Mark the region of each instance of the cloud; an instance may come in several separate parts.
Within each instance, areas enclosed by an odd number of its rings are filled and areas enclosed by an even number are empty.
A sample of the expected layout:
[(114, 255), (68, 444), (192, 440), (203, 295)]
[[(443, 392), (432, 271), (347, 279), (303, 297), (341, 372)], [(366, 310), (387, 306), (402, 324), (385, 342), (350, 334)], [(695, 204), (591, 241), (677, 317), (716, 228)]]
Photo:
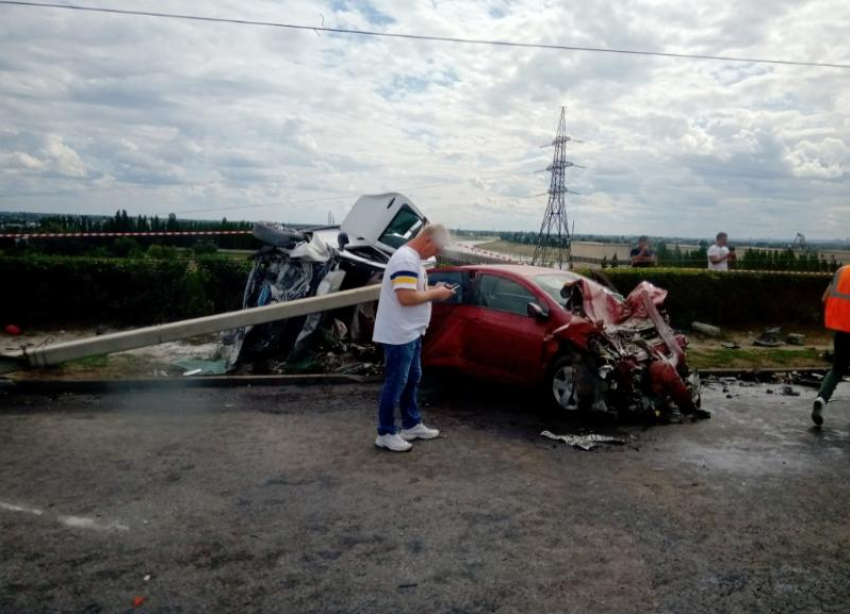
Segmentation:
[[(850, 103), (845, 71), (742, 63), (725, 63), (355, 37), (313, 32), (0, 6), (0, 116), (7, 120), (0, 130), (0, 208), (89, 213), (111, 213), (117, 198), (134, 214), (209, 209), (194, 216), (216, 218), (235, 212), (251, 218), (320, 223), (331, 210), (339, 220), (359, 193), (404, 190), (433, 218), (453, 226), (538, 229), (548, 189), (549, 148), (561, 105), (566, 105), (569, 132), (584, 142), (569, 144), (570, 159), (587, 168), (570, 170), (568, 210), (579, 232), (711, 235), (721, 226), (746, 236), (793, 236), (798, 230), (813, 238), (845, 235)], [(191, 10), (205, 15), (436, 35), (694, 53), (847, 62), (850, 50), (843, 25), (850, 21), (850, 6), (836, 0), (815, 0), (809, 3), (708, 0), (696, 7), (645, 0), (615, 0), (577, 5), (552, 2), (484, 0), (459, 3), (374, 1), (289, 2), (284, 15), (276, 1), (213, 0)], [(169, 11), (160, 0), (138, 0), (133, 9)]]
[(8, 170), (15, 171), (23, 170), (24, 171), (40, 171), (45, 168), (45, 164), (40, 160), (27, 153), (18, 151), (4, 152), (0, 153), (0, 164)]
[(87, 167), (76, 151), (63, 142), (63, 140), (60, 136), (51, 134), (46, 136), (46, 142), (41, 152), (49, 167), (62, 176), (71, 177), (85, 177), (88, 173)]

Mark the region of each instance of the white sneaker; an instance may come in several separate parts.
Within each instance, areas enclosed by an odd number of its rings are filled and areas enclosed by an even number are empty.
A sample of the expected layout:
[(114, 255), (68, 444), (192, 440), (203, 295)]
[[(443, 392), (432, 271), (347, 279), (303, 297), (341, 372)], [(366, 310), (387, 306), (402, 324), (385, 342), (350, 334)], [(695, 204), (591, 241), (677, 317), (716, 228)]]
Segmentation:
[(401, 437), (408, 442), (417, 439), (422, 439), (424, 440), (437, 438), (441, 432), (437, 429), (433, 429), (426, 427), (422, 422), (410, 429), (403, 429), (401, 432)]
[(378, 435), (375, 441), (375, 446), (383, 448), (396, 452), (405, 452), (410, 450), (413, 446), (404, 439), (398, 434), (387, 434), (383, 435)]

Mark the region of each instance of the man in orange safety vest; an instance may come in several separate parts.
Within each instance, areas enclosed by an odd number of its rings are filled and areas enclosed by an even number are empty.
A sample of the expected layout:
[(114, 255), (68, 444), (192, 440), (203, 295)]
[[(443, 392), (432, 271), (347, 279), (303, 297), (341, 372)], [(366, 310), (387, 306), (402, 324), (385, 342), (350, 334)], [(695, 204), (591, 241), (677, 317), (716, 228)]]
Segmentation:
[(823, 300), (825, 304), (825, 324), (827, 328), (835, 332), (834, 341), (834, 356), (832, 368), (825, 377), (819, 391), (818, 395), (813, 404), (812, 419), (815, 424), (819, 426), (823, 423), (823, 409), (830, 399), (837, 385), (850, 370), (850, 265), (845, 265), (836, 272), (832, 282), (823, 295)]

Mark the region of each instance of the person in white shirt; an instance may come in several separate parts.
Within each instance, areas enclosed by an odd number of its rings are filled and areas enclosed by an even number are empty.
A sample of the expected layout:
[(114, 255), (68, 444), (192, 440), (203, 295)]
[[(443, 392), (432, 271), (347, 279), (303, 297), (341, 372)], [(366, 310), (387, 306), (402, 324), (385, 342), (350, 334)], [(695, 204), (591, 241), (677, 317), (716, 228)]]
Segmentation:
[(717, 234), (715, 244), (710, 247), (707, 252), (708, 258), (708, 270), (728, 271), (728, 262), (736, 260), (736, 254), (734, 248), (728, 248), (728, 235), (724, 231)]
[[(373, 340), (383, 347), (385, 366), (384, 382), (379, 401), (377, 446), (399, 452), (408, 451), (413, 447), (409, 442), (415, 439), (434, 439), (440, 431), (424, 426), (417, 404), (418, 385), (421, 379), (421, 357), (422, 339), (431, 318), (431, 302), (447, 300), (456, 294), (453, 288), (440, 284), (429, 288), (423, 261), (438, 254), (449, 243), (449, 233), (443, 226), (429, 224), (413, 239), (396, 251), (390, 259), (384, 273), (373, 335)], [(402, 431), (398, 432), (395, 422), (395, 406), (401, 407)]]

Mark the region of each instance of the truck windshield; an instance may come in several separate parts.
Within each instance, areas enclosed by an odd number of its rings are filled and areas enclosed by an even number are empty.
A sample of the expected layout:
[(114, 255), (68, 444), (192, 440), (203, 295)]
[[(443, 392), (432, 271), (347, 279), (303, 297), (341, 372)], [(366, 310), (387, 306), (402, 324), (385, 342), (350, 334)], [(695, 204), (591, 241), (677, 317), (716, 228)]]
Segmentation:
[(425, 220), (418, 215), (408, 206), (404, 205), (395, 216), (379, 239), (379, 243), (394, 248), (399, 248), (415, 236), (425, 223)]

